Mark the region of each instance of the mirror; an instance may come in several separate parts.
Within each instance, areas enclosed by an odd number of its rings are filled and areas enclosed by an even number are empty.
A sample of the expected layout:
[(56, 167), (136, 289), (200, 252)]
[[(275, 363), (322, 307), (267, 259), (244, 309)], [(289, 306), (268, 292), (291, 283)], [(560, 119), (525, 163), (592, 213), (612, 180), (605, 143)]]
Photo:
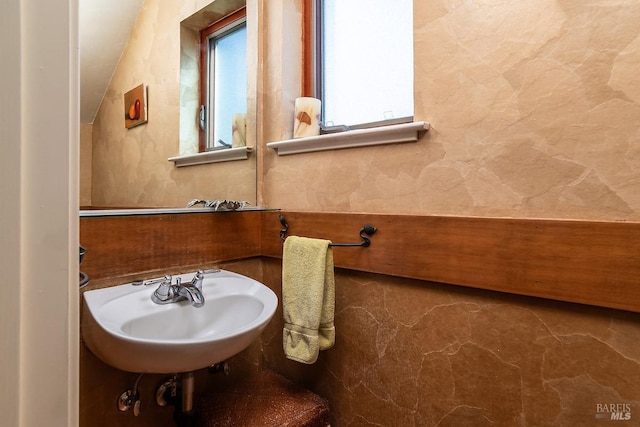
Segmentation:
[[(198, 145), (199, 79), (197, 74), (199, 30), (244, 5), (246, 0), (218, 0), (162, 2), (154, 0), (127, 0), (114, 5), (113, 0), (80, 0), (81, 124), (80, 207), (121, 208), (184, 208), (191, 200), (242, 200), (256, 206), (256, 165), (255, 156), (256, 136), (257, 22), (255, 15), (256, 1), (249, 1), (247, 5), (247, 87), (246, 140), (248, 154), (246, 160), (218, 162), (180, 168), (167, 159), (186, 154), (196, 154)], [(147, 122), (134, 127), (125, 128), (124, 94), (141, 84), (146, 87)]]

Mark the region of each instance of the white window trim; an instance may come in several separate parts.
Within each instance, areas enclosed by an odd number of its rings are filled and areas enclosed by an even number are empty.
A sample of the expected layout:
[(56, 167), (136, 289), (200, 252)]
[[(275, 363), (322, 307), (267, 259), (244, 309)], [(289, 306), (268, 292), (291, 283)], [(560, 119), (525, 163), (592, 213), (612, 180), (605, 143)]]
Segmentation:
[(174, 162), (176, 167), (181, 167), (212, 163), (242, 160), (248, 159), (249, 154), (254, 148), (247, 146), (243, 146), (243, 147), (229, 148), (204, 152), (199, 153), (182, 155), (169, 158), (168, 161)]
[(408, 123), (348, 131), (344, 132), (292, 139), (268, 143), (267, 147), (275, 150), (279, 156), (303, 153), (359, 147), (401, 143), (418, 141), (420, 132), (428, 131), (430, 123), (422, 121)]

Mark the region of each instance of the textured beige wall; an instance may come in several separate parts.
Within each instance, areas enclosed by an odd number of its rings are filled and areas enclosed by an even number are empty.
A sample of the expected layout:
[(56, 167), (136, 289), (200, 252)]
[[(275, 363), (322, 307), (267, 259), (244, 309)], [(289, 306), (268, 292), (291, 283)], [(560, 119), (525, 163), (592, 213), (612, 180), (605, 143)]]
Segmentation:
[[(281, 157), (265, 148), (259, 176), (265, 205), (287, 209), (394, 213), (630, 220), (640, 219), (640, 150), (638, 146), (640, 89), (634, 66), (640, 59), (640, 30), (633, 24), (640, 13), (640, 7), (632, 1), (575, 3), (566, 1), (516, 2), (501, 1), (473, 3), (441, 0), (425, 4), (415, 2), (415, 118), (431, 122), (432, 128), (418, 143)], [(94, 124), (93, 149), (93, 205), (183, 206), (191, 198), (238, 198), (254, 200), (254, 163), (249, 161), (177, 169), (165, 159), (178, 154), (180, 88), (179, 83), (180, 31), (176, 16), (188, 17), (190, 8), (203, 6), (195, 1), (159, 5), (158, 0), (147, 0)], [(267, 3), (264, 7), (261, 63), (261, 138), (258, 146), (290, 136), (292, 101), (300, 94), (299, 71), (299, 1)], [(141, 82), (149, 85), (149, 123), (127, 131), (122, 123), (122, 94)]]
[(80, 126), (80, 188), (80, 206), (91, 206), (92, 178), (92, 131), (93, 127), (91, 124), (81, 123)]
[[(278, 157), (272, 149), (264, 152), (264, 204), (285, 209), (390, 213), (629, 220), (640, 220), (640, 80), (636, 77), (640, 54), (640, 4), (635, 1), (574, 1), (544, 0), (532, 2), (435, 0), (428, 2), (414, 1), (415, 88), (415, 119), (429, 121), (433, 127), (418, 143)], [(264, 126), (266, 142), (290, 136), (289, 113), (300, 86), (289, 77), (278, 78), (288, 53), (280, 51), (287, 29), (268, 27), (269, 47), (266, 54), (266, 78)], [(269, 13), (281, 14), (277, 2), (268, 3)], [(294, 32), (299, 24), (291, 20), (283, 22)]]
[[(192, 199), (239, 199), (255, 203), (255, 159), (252, 155), (249, 160), (177, 168), (167, 158), (179, 155), (180, 133), (180, 63), (181, 59), (180, 40), (180, 16), (188, 16), (189, 2), (165, 2), (157, 0), (145, 0), (134, 29), (113, 76), (93, 125), (92, 204), (96, 206), (138, 206), (153, 207), (172, 206), (183, 207)], [(124, 126), (123, 94), (141, 83), (148, 85), (148, 123), (128, 130)], [(182, 118), (186, 123), (196, 127), (196, 108), (191, 120)]]

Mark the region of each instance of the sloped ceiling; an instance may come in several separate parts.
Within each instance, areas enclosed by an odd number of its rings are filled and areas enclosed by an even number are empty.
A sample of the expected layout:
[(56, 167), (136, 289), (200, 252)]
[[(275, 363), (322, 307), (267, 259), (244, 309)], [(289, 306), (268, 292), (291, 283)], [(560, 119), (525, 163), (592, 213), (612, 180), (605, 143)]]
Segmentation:
[(80, 123), (92, 123), (98, 110), (112, 76), (128, 40), (143, 0), (79, 0), (80, 73)]

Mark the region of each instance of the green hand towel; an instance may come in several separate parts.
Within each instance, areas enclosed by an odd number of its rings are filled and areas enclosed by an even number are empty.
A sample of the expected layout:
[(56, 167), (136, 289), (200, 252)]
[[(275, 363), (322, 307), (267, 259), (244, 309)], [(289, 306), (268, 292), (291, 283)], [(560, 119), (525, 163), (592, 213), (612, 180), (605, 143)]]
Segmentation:
[(335, 293), (334, 270), (332, 250), (328, 240), (291, 236), (284, 242), (282, 291), (284, 320), (283, 341), (284, 352), (287, 358), (306, 364), (313, 364), (317, 359), (319, 351), (331, 348), (335, 342), (334, 312), (335, 308)]

